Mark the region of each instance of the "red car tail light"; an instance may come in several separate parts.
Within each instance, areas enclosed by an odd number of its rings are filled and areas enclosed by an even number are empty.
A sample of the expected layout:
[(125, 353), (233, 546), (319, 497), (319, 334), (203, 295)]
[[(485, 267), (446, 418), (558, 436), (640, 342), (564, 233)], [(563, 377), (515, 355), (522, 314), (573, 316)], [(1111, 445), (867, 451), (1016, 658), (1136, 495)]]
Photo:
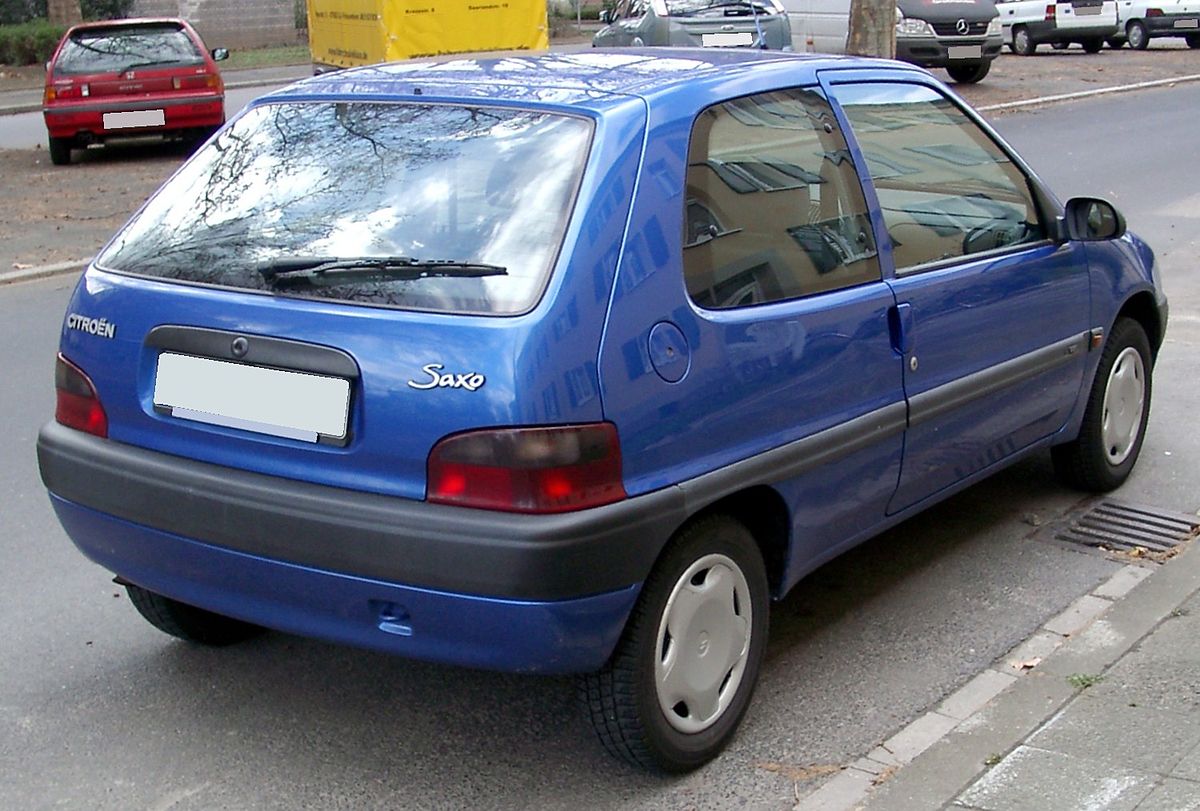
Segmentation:
[(56, 358), (55, 376), (56, 394), (56, 421), (68, 427), (101, 437), (107, 437), (107, 416), (97, 395), (94, 386), (85, 373), (60, 354)]
[(183, 89), (212, 89), (221, 87), (221, 81), (219, 76), (212, 74), (202, 74), (193, 76), (173, 77), (172, 84), (174, 89), (178, 90)]
[(1044, 21), (1052, 21), (1056, 19), (1056, 4), (1048, 4), (1045, 10)]
[(1158, 8), (1148, 8), (1146, 12), (1146, 17), (1159, 17), (1164, 15), (1163, 9)]
[(428, 501), (436, 503), (520, 513), (558, 513), (610, 504), (626, 497), (621, 478), (622, 468), (617, 430), (610, 422), (573, 426), (484, 430), (450, 436), (438, 442), (430, 453), (428, 464)]

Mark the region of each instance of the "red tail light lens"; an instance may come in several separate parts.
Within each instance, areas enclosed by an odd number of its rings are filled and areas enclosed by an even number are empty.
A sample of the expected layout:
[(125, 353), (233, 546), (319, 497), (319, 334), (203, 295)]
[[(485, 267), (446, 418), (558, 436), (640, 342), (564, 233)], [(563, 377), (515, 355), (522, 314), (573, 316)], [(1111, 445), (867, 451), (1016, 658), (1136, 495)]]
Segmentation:
[(1044, 20), (1047, 21), (1051, 21), (1056, 19), (1056, 4), (1050, 4), (1046, 6)]
[(1160, 17), (1164, 15), (1163, 9), (1158, 8), (1148, 8), (1146, 12), (1146, 17)]
[(611, 423), (599, 423), (575, 426), (489, 430), (466, 433), (445, 438), (432, 449), (428, 462), (428, 498), (429, 502), (517, 513), (558, 513), (600, 506), (626, 498), (621, 478), (622, 468), (617, 431)]
[(107, 419), (106, 414), (98, 398), (93, 384), (83, 371), (59, 354), (56, 361), (55, 380), (57, 398), (55, 420), (68, 427), (101, 437), (107, 437)]

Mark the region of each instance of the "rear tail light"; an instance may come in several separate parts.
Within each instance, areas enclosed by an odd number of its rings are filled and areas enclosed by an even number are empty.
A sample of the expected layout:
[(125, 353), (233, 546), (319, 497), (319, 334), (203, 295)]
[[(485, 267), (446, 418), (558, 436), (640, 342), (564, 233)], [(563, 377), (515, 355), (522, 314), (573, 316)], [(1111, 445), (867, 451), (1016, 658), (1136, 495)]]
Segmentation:
[(177, 90), (182, 89), (212, 89), (221, 87), (221, 81), (219, 76), (214, 74), (202, 74), (202, 75), (179, 77), (174, 77), (172, 81), (173, 88)]
[(83, 371), (59, 354), (56, 361), (55, 375), (56, 395), (56, 421), (68, 427), (101, 437), (107, 437), (107, 417), (91, 381)]
[(1146, 12), (1146, 17), (1159, 17), (1164, 15), (1163, 9), (1158, 8), (1149, 8)]
[(428, 462), (428, 501), (436, 503), (519, 513), (558, 513), (610, 504), (626, 497), (622, 482), (622, 468), (617, 430), (610, 422), (573, 426), (488, 430), (465, 433), (442, 439), (431, 451)]
[(1046, 6), (1044, 20), (1047, 21), (1052, 21), (1056, 19), (1056, 4), (1050, 4)]

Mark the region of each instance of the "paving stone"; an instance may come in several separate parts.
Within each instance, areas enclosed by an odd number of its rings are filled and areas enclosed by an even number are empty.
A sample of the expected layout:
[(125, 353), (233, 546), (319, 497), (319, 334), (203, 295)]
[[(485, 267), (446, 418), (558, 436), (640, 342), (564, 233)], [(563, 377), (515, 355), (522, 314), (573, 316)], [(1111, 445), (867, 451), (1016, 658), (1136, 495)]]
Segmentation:
[(859, 805), (872, 785), (873, 777), (865, 772), (851, 769), (840, 772), (794, 806), (794, 811), (850, 811)]
[(957, 725), (958, 720), (935, 712), (930, 712), (916, 720), (884, 743), (881, 747), (901, 763), (907, 763), (927, 749)]
[(937, 709), (938, 713), (961, 721), (979, 710), (1016, 680), (1017, 676), (990, 669), (979, 674), (965, 685), (946, 699)]
[(1015, 673), (1027, 672), (1020, 666), (1024, 663), (1036, 660), (1043, 660), (1057, 650), (1066, 639), (1062, 635), (1046, 631), (1040, 631), (1020, 645), (1013, 649), (1003, 660), (1005, 670), (1010, 670)]
[(1200, 782), (1200, 744), (1189, 751), (1171, 771), (1172, 776)]
[(1126, 701), (1090, 697), (1086, 695), (1074, 701), (1027, 740), (1027, 745), (1107, 764), (1116, 768), (1129, 768), (1147, 772), (1168, 773), (1190, 751), (1200, 743), (1200, 714), (1178, 713), (1138, 706), (1130, 707)]
[(1022, 745), (955, 799), (962, 805), (983, 811), (1028, 811), (1032, 809), (1103, 809), (1107, 811), (1133, 811), (1155, 786), (1156, 776), (1131, 769), (1115, 769), (1109, 765), (1056, 752), (1049, 752)]
[(1120, 570), (1101, 586), (1094, 590), (1093, 595), (1114, 600), (1125, 596), (1143, 580), (1151, 574), (1153, 570), (1133, 565), (1129, 565)]
[(1156, 787), (1138, 807), (1136, 811), (1197, 811), (1200, 807), (1200, 783), (1187, 780), (1180, 780), (1168, 778), (1161, 785)]

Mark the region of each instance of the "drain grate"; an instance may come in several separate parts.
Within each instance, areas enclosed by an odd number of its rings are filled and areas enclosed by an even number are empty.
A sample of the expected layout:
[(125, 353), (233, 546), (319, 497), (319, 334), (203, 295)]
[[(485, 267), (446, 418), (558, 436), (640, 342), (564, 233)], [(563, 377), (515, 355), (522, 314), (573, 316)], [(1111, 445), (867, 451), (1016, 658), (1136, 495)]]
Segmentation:
[(1197, 536), (1200, 531), (1200, 516), (1162, 510), (1148, 506), (1128, 504), (1110, 500), (1103, 500), (1056, 534), (1058, 539), (1091, 547), (1143, 556), (1153, 559), (1171, 557), (1181, 544)]

